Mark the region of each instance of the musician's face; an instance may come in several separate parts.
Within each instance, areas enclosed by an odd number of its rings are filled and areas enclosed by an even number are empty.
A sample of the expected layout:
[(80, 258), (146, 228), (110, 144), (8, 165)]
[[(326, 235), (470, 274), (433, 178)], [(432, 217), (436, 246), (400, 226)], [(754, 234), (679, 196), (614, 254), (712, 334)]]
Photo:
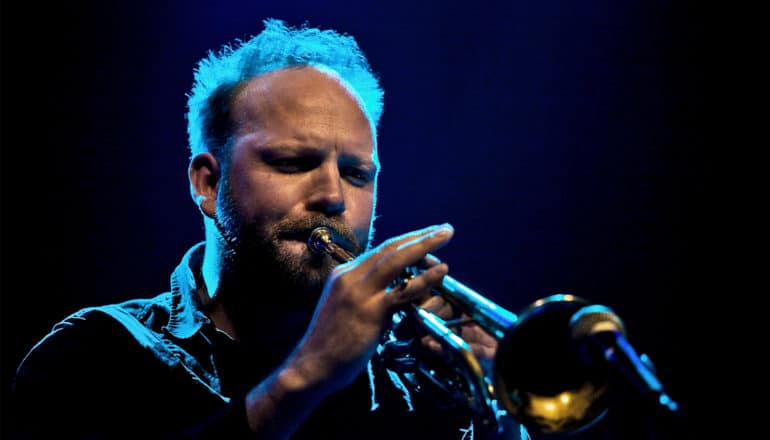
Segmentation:
[(372, 126), (353, 94), (335, 78), (314, 68), (303, 67), (270, 72), (251, 80), (238, 94), (234, 101), (232, 116), (235, 126), (229, 169), (223, 170), (223, 183), (220, 187), (221, 215), (227, 228), (238, 237), (246, 254), (257, 248), (267, 248), (280, 267), (302, 284), (310, 283), (314, 287), (320, 286), (333, 266), (329, 259), (311, 255), (306, 245), (310, 230), (322, 224), (332, 227), (355, 252), (360, 252), (368, 245), (373, 228), (377, 176), (379, 168)]

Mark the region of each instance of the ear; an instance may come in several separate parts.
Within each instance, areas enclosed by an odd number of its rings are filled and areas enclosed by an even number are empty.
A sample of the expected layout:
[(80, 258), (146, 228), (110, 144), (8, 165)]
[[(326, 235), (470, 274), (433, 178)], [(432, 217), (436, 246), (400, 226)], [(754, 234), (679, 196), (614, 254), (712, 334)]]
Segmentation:
[(209, 151), (195, 155), (192, 159), (188, 171), (190, 183), (191, 194), (203, 215), (214, 218), (216, 214), (216, 204), (218, 185), (220, 178), (220, 167), (215, 157)]

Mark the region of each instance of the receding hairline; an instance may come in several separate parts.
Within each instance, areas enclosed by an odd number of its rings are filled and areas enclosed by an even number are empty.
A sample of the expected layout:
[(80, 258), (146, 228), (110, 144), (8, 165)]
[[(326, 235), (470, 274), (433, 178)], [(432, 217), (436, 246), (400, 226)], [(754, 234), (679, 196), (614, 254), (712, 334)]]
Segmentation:
[(330, 80), (341, 87), (353, 100), (366, 118), (373, 129), (376, 128), (374, 118), (367, 110), (366, 104), (363, 98), (357, 91), (353, 85), (332, 68), (321, 64), (306, 64), (302, 65), (287, 66), (265, 72), (247, 79), (242, 82), (233, 88), (232, 98), (234, 103), (243, 97), (244, 92), (248, 89), (254, 86), (261, 87), (259, 83), (263, 83), (267, 85), (273, 81), (285, 81), (279, 78), (285, 73), (300, 72), (316, 72), (322, 77)]
[(374, 139), (383, 110), (383, 90), (379, 79), (354, 37), (340, 31), (311, 27), (306, 22), (300, 26), (291, 26), (278, 19), (265, 19), (265, 28), (261, 32), (246, 39), (238, 39), (221, 47), (216, 51), (209, 51), (208, 55), (199, 61), (195, 69), (193, 86), (188, 94), (187, 111), (189, 148), (192, 154), (202, 151), (216, 151), (226, 147), (226, 127), (223, 126), (229, 102), (253, 79), (267, 73), (284, 69), (310, 66), (322, 71), (326, 71), (336, 78), (355, 99), (370, 123)]

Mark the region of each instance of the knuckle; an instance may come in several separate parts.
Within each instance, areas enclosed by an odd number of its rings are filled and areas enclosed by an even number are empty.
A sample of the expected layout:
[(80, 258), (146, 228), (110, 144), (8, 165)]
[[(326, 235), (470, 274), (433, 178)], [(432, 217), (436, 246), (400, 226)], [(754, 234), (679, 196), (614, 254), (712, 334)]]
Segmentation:
[(345, 265), (347, 264), (342, 264), (333, 268), (330, 275), (330, 279), (334, 280), (336, 282), (344, 277), (344, 276), (350, 269)]
[(389, 250), (398, 246), (400, 241), (401, 241), (401, 237), (393, 237), (384, 241), (379, 247), (382, 250)]
[(350, 272), (350, 267), (341, 267), (345, 265), (341, 265), (334, 268), (331, 274), (330, 279), (335, 289), (342, 290), (346, 290), (352, 287), (353, 282), (353, 278)]

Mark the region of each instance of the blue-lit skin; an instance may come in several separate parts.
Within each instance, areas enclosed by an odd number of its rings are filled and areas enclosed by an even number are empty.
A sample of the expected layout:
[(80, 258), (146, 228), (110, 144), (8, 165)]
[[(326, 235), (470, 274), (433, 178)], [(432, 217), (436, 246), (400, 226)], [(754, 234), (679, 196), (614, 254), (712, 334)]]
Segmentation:
[[(370, 122), (347, 87), (336, 78), (315, 68), (304, 67), (270, 72), (251, 80), (233, 102), (232, 118), (238, 129), (233, 140), (224, 188), (209, 185), (205, 166), (198, 167), (205, 174), (196, 180), (201, 183), (196, 195), (203, 198), (209, 223), (216, 217), (228, 228), (237, 229), (237, 225), (253, 222), (262, 237), (268, 237), (278, 223), (293, 220), (297, 221), (310, 216), (332, 218), (339, 223), (337, 229), (346, 229), (358, 243), (368, 243), (374, 217), (377, 178), (380, 168)], [(277, 250), (293, 269), (310, 272), (305, 239), (294, 238), (276, 243)], [(220, 262), (217, 256), (224, 250), (208, 246), (202, 272), (212, 298), (216, 294)], [(208, 242), (216, 243), (219, 230), (215, 227), (207, 227)], [(315, 274), (308, 275), (321, 285), (328, 272), (320, 270)], [(197, 157), (204, 163), (217, 164), (212, 154), (203, 153)]]
[[(449, 270), (445, 264), (435, 264), (409, 282), (410, 286), (388, 293), (385, 288), (408, 265), (447, 244), (454, 232), (449, 224), (426, 228), (390, 240), (333, 270), (327, 283), (328, 267), (314, 267), (305, 237), (272, 234), (281, 223), (317, 219), (333, 223), (349, 240), (367, 244), (374, 219), (378, 165), (372, 125), (356, 95), (337, 77), (316, 68), (307, 66), (273, 71), (250, 80), (233, 100), (232, 119), (236, 128), (232, 141), (229, 162), (221, 166), (211, 152), (195, 155), (190, 170), (191, 183), (207, 223), (207, 243), (203, 264), (203, 277), (207, 288), (199, 293), (217, 327), (236, 338), (262, 338), (274, 341), (277, 334), (286, 343), (299, 341), (279, 370), (266, 383), (253, 388), (245, 400), (250, 428), (259, 432), (267, 414), (277, 414), (278, 408), (291, 407), (293, 411), (281, 411), (277, 423), (291, 433), (323, 398), (349, 384), (365, 369), (396, 306), (425, 297)], [(248, 321), (235, 321), (233, 310), (219, 300), (227, 286), (237, 285), (241, 290), (230, 295), (267, 295), (263, 287), (265, 276), (257, 267), (233, 265), (226, 257), (229, 243), (238, 243), (240, 231), (253, 231), (270, 240), (280, 255), (280, 261), (308, 280), (305, 293), (316, 302), (317, 284), (323, 291), (308, 329), (295, 324), (301, 320), (270, 320), (270, 328), (260, 327), (260, 316), (247, 316)], [(313, 311), (289, 305), (272, 313), (282, 316)], [(490, 348), (482, 343), (486, 355)]]

